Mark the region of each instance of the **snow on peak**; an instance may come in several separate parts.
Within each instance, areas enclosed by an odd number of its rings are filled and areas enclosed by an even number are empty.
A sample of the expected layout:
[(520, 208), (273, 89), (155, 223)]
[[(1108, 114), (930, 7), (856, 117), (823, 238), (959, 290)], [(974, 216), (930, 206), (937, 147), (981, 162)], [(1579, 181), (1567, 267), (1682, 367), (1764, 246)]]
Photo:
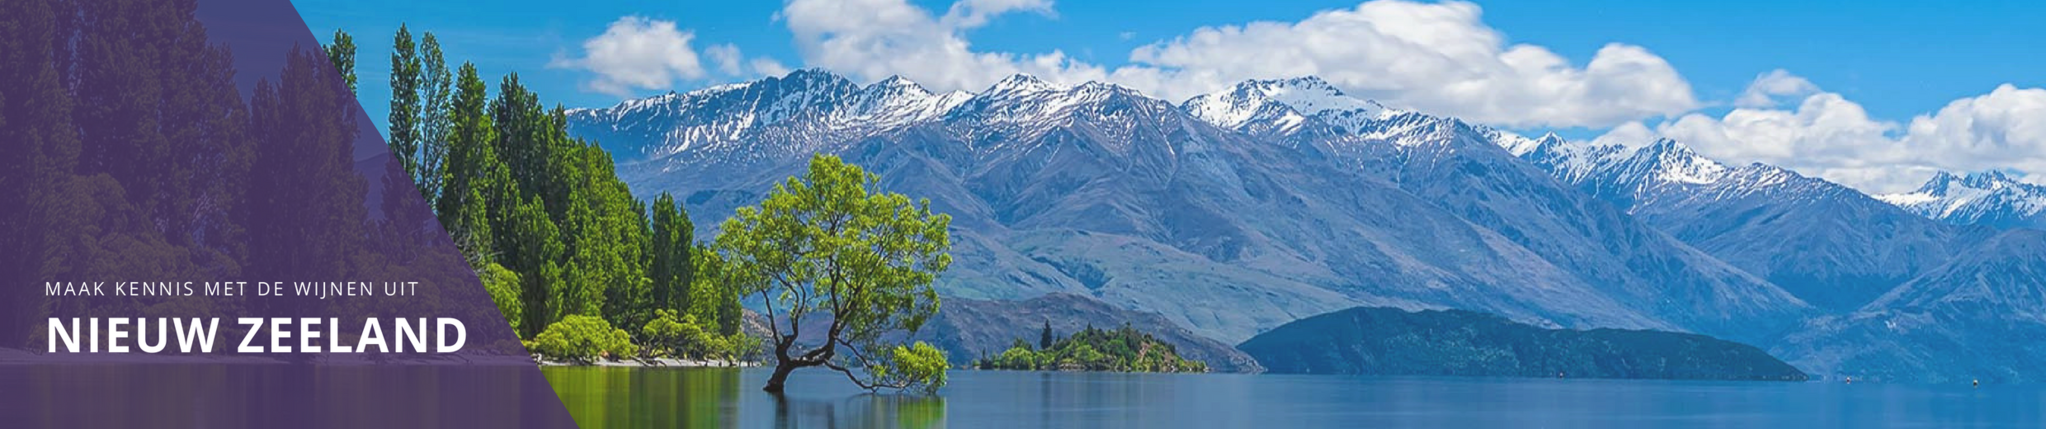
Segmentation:
[(827, 125), (839, 129), (866, 127), (891, 128), (940, 117), (966, 101), (972, 95), (962, 92), (935, 94), (916, 83), (900, 76), (893, 76), (866, 86), (853, 96), (849, 107), (837, 112)]
[(1638, 150), (1634, 157), (1657, 173), (1663, 181), (1696, 184), (1710, 184), (1724, 178), (1729, 168), (1723, 164), (1698, 154), (1687, 146), (1670, 139), (1659, 139), (1654, 143)]
[(1549, 132), (1538, 138), (1530, 138), (1514, 133), (1496, 130), (1493, 139), (1510, 153), (1518, 157), (1526, 157), (1529, 153), (1546, 148), (1562, 148), (1566, 146), (1566, 141), (1553, 132)]
[(1278, 80), (1258, 80), (1248, 81), (1238, 85), (1236, 92), (1254, 91), (1259, 94), (1308, 115), (1321, 115), (1332, 112), (1361, 112), (1374, 117), (1387, 109), (1375, 102), (1352, 97), (1318, 77), (1308, 76), (1297, 78)]
[(1291, 133), (1306, 123), (1310, 118), (1335, 127), (1341, 132), (1352, 133), (1368, 128), (1370, 123), (1387, 120), (1399, 112), (1372, 101), (1352, 97), (1319, 77), (1306, 76), (1286, 79), (1248, 80), (1219, 92), (1193, 97), (1182, 104), (1182, 109), (1194, 117), (1221, 127), (1240, 130), (1257, 129)]
[(1033, 76), (1025, 74), (1015, 74), (998, 81), (982, 93), (990, 95), (1005, 94), (1023, 94), (1059, 90), (1057, 86)]
[(1940, 171), (1914, 192), (1880, 195), (1878, 199), (1927, 217), (1959, 224), (1974, 224), (1984, 222), (2004, 224), (2020, 219), (2046, 215), (2046, 186), (2023, 182), (2000, 171), (1975, 172), (1961, 175)]

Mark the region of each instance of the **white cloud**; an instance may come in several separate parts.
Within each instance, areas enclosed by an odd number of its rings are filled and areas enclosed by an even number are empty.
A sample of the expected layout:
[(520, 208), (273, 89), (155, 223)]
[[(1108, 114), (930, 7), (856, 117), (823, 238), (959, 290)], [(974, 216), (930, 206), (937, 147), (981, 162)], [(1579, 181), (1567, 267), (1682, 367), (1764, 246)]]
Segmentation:
[(1432, 4), (1393, 0), (1365, 2), (1352, 9), (1324, 11), (1298, 22), (1263, 22), (1198, 29), (1186, 36), (1137, 49), (1130, 59), (1162, 70), (1159, 92), (1176, 97), (1207, 92), (1243, 79), (1316, 74), (1355, 94), (1396, 106), (1456, 116), (1484, 123), (1512, 126), (1610, 126), (1641, 118), (1682, 113), (1697, 106), (1690, 87), (1667, 62), (1643, 48), (1624, 44), (1607, 44), (1582, 68), (1541, 46), (1507, 43), (1504, 35), (1482, 22), (1478, 5), (1454, 1)]
[(991, 17), (1014, 11), (1027, 11), (1055, 17), (1051, 0), (959, 0), (953, 4), (947, 14), (939, 21), (949, 28), (965, 29), (976, 28), (986, 24)]
[(730, 44), (719, 44), (706, 48), (704, 54), (709, 57), (722, 74), (735, 76), (743, 74), (746, 65), (741, 51), (737, 46)]
[(770, 58), (766, 58), (762, 57), (753, 59), (748, 62), (750, 68), (757, 74), (769, 76), (778, 76), (785, 75), (791, 72), (792, 70), (778, 61)]
[(1604, 134), (1594, 139), (1592, 143), (1596, 145), (1608, 145), (1641, 146), (1651, 143), (1661, 136), (1658, 132), (1639, 121), (1625, 123), (1610, 129)]
[(1060, 84), (1104, 79), (1173, 100), (1222, 89), (1241, 80), (1318, 75), (1361, 96), (1394, 105), (1506, 126), (1609, 126), (1642, 118), (1683, 113), (1697, 106), (1690, 87), (1663, 59), (1638, 46), (1609, 44), (1581, 67), (1540, 46), (1507, 44), (1503, 35), (1481, 22), (1479, 7), (1462, 1), (1428, 4), (1397, 0), (1375, 0), (1350, 9), (1324, 11), (1298, 22), (1263, 22), (1196, 29), (1187, 35), (1138, 48), (1129, 54), (1131, 64), (1112, 70), (1070, 58), (1061, 51), (1039, 54), (976, 51), (963, 33), (998, 15), (1019, 10), (1051, 14), (1051, 3), (1043, 0), (960, 0), (942, 18), (902, 0), (793, 0), (782, 13), (807, 63), (871, 80), (899, 74), (939, 90), (977, 90), (1012, 73), (1029, 73)]
[(677, 29), (675, 22), (627, 15), (612, 23), (603, 34), (583, 42), (584, 56), (580, 58), (556, 58), (549, 66), (554, 67), (583, 69), (595, 73), (596, 77), (584, 84), (591, 90), (618, 95), (629, 95), (634, 89), (668, 89), (675, 80), (700, 79), (706, 74), (697, 54), (689, 45), (694, 33)]
[(1751, 108), (1777, 107), (1782, 99), (1807, 96), (1819, 92), (1818, 87), (1803, 77), (1794, 75), (1783, 69), (1776, 69), (1758, 76), (1735, 102), (1735, 106)]
[(2046, 175), (2046, 88), (2020, 88), (2004, 83), (1987, 94), (1953, 101), (1934, 114), (1916, 116), (1909, 125), (1906, 149), (1914, 155), (1924, 157), (1936, 165), (1961, 171), (1976, 171), (1994, 169), (2015, 169), (2032, 176)]
[(774, 59), (763, 57), (759, 57), (748, 59), (738, 46), (730, 44), (719, 44), (706, 48), (703, 53), (709, 57), (720, 73), (728, 77), (749, 78), (760, 76), (777, 76), (786, 74), (791, 70)]
[(1617, 127), (1600, 140), (1637, 142), (1657, 137), (1675, 138), (1712, 157), (1735, 163), (1760, 162), (1789, 168), (1873, 193), (1901, 192), (1913, 189), (1937, 170), (1972, 171), (2011, 169), (2033, 177), (2046, 175), (2046, 89), (2019, 89), (2005, 84), (1984, 95), (1957, 100), (1936, 112), (1917, 116), (1906, 125), (1870, 118), (1862, 106), (1836, 93), (1824, 92), (1804, 79), (1785, 73), (1765, 73), (1747, 93), (1773, 98), (1801, 92), (1807, 94), (1795, 106), (1779, 108), (1773, 100), (1760, 107), (1739, 107), (1717, 117), (1695, 113), (1657, 124), (1651, 136), (1641, 134), (1644, 127)]
[(1030, 74), (1056, 83), (1069, 84), (1105, 79), (1106, 73), (1101, 68), (1071, 59), (1061, 51), (1039, 54), (1021, 54), (975, 51), (963, 32), (986, 23), (992, 16), (1015, 11), (1049, 11), (1050, 2), (1038, 1), (962, 0), (942, 18), (903, 0), (791, 0), (780, 14), (794, 36), (797, 49), (808, 65), (826, 68), (870, 81), (898, 74), (936, 90), (978, 90), (1016, 72)]

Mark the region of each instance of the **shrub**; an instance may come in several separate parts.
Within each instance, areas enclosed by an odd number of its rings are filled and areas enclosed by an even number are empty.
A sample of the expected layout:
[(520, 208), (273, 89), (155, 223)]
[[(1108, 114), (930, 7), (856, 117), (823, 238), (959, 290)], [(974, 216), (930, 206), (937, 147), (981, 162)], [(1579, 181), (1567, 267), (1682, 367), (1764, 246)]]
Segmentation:
[(503, 317), (515, 330), (523, 316), (523, 305), (520, 299), (520, 278), (518, 274), (496, 263), (488, 263), (478, 274), (492, 300), (501, 313)]
[(545, 357), (561, 361), (580, 363), (588, 363), (599, 357), (609, 356), (613, 358), (637, 354), (637, 348), (631, 341), (630, 335), (624, 330), (614, 328), (600, 317), (577, 315), (569, 315), (562, 320), (550, 325), (532, 341), (531, 350)]

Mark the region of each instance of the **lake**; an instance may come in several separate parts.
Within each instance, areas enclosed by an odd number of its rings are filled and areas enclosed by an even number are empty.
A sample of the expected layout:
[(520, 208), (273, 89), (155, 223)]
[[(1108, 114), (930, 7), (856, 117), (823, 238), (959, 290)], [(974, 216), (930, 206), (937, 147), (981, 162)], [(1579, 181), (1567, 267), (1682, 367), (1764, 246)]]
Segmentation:
[(1720, 427), (1813, 429), (1835, 427), (2036, 428), (2046, 424), (2046, 389), (2038, 386), (1931, 386), (1874, 384), (1542, 379), (1397, 378), (1293, 375), (1070, 373), (954, 370), (938, 396), (864, 393), (835, 372), (818, 369), (799, 370), (790, 378), (786, 398), (761, 392), (769, 369), (573, 367), (548, 367), (542, 371), (584, 429), (662, 427), (1002, 428), (1148, 427), (1175, 428), (1232, 427), (1280, 428), (1321, 427), (1707, 428)]

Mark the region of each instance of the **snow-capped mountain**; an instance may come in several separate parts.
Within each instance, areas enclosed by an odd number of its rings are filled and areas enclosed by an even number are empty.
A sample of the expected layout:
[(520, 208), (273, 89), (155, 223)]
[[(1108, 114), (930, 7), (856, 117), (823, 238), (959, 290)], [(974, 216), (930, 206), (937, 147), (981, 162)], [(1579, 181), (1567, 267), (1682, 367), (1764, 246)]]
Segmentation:
[[(2013, 235), (1987, 246), (1988, 230), (1942, 224), (1844, 187), (1768, 165), (1724, 165), (1670, 140), (1636, 147), (1573, 142), (1550, 135), (1534, 138), (1353, 98), (1318, 78), (1250, 81), (1175, 105), (1111, 83), (1060, 85), (1015, 75), (977, 92), (933, 93), (899, 77), (863, 86), (828, 72), (805, 70), (785, 76), (572, 111), (569, 129), (618, 153), (619, 173), (640, 195), (675, 191), (707, 231), (737, 206), (752, 204), (816, 153), (837, 154), (882, 176), (881, 188), (930, 198), (935, 209), (953, 215), (955, 264), (940, 280), (941, 293), (968, 298), (1025, 298), (1063, 291), (1161, 315), (1201, 335), (1232, 343), (1298, 318), (1361, 305), (1473, 309), (1546, 326), (1676, 329), (1754, 342), (1820, 376), (1865, 368), (1828, 355), (1845, 347), (1822, 345), (1846, 331), (1836, 319), (1900, 289), (1937, 290), (1983, 270), (2042, 270), (2028, 258), (2006, 255), (1955, 266), (1967, 250), (2018, 251), (2043, 238)], [(1944, 363), (1977, 360), (1996, 350), (1937, 344), (1938, 337), (1871, 337), (1866, 347), (1912, 350)], [(1958, 319), (1953, 332), (1986, 332), (1988, 320)], [(2032, 312), (2002, 299), (1980, 311)]]
[[(955, 263), (940, 285), (947, 294), (978, 298), (1022, 298), (1053, 292), (1080, 293), (1130, 308), (1158, 312), (1205, 335), (1232, 342), (1298, 318), (1359, 305), (1477, 309), (1548, 326), (1656, 328), (1735, 334), (1767, 321), (1788, 322), (1807, 308), (1793, 296), (1647, 227), (1602, 203), (1577, 195), (1488, 142), (1486, 129), (1346, 98), (1323, 83), (1320, 94), (1267, 84), (1263, 92), (1310, 109), (1280, 103), (1305, 126), (1334, 139), (1289, 144), (1213, 125), (1180, 106), (1113, 84), (1057, 85), (1018, 75), (964, 96), (898, 90), (908, 102), (870, 103), (859, 95), (909, 86), (897, 80), (862, 86), (814, 69), (785, 76), (573, 112), (570, 129), (621, 153), (619, 173), (641, 194), (675, 190), (698, 216), (712, 219), (748, 203), (802, 166), (811, 153), (835, 153), (882, 175), (884, 188), (931, 198), (935, 208), (954, 215)], [(1392, 161), (1390, 157), (1438, 157), (1455, 166), (1458, 151), (1482, 154), (1470, 160), (1514, 173), (1480, 183), (1424, 188), (1426, 169), (1409, 171), (1410, 181), (1385, 175), (1383, 166), (1423, 161)], [(1542, 183), (1535, 198), (1500, 198), (1490, 203), (1458, 196), (1457, 187), (1514, 186), (1514, 182)], [(1402, 153), (1383, 152), (1378, 146), (1408, 146)], [(1632, 263), (1629, 258), (1654, 258), (1656, 265)], [(863, 110), (861, 105), (914, 106)], [(1451, 167), (1438, 175), (1463, 177)]]
[(807, 68), (784, 76), (626, 101), (607, 108), (568, 110), (567, 114), (574, 134), (595, 140), (624, 160), (665, 158), (675, 156), (734, 165), (749, 165), (788, 156), (831, 150), (827, 145), (935, 119), (965, 103), (972, 95), (962, 92), (935, 94), (903, 78), (893, 78), (862, 87), (839, 75)]
[(1345, 133), (1362, 128), (1367, 123), (1380, 122), (1402, 112), (1384, 107), (1375, 102), (1351, 97), (1316, 76), (1279, 80), (1254, 80), (1235, 85), (1228, 91), (1194, 97), (1181, 104), (1184, 110), (1194, 117), (1223, 128), (1256, 133), (1272, 132), (1295, 133), (1311, 119), (1335, 128), (1336, 132)]
[(2046, 228), (2046, 186), (2023, 182), (1995, 170), (1958, 176), (1947, 172), (1940, 172), (1914, 192), (1882, 195), (1877, 198), (1922, 216), (1958, 225), (1978, 225), (1997, 228), (2027, 227), (2032, 228)]
[(1766, 164), (1728, 165), (1699, 154), (1679, 142), (1663, 139), (1642, 147), (1567, 141), (1551, 135), (1531, 142), (1504, 142), (1507, 148), (1581, 191), (1621, 207), (1643, 220), (1738, 267), (1765, 278), (1817, 306), (1837, 311), (1855, 308), (1915, 276), (1942, 263), (1980, 236), (1916, 217), (1845, 186)]
[[(1780, 303), (1799, 308), (1805, 305), (1784, 291), (1655, 230), (1608, 204), (1576, 192), (1502, 148), (1504, 142), (1526, 143), (1516, 135), (1447, 118), (1387, 108), (1373, 102), (1351, 99), (1316, 78), (1244, 82), (1220, 93), (1192, 98), (1181, 109), (1217, 125), (1320, 154), (1342, 166), (1391, 183), (1469, 221), (1497, 231), (1609, 295), (1643, 306), (1661, 308), (1661, 313), (1697, 316), (1695, 309), (1674, 307), (1703, 303), (1726, 310), (1750, 311)], [(1680, 325), (1733, 336), (1764, 329), (1772, 314), (1765, 311), (1747, 316), (1748, 326), (1707, 328), (1723, 315), (1681, 321)], [(1633, 261), (1641, 258), (1682, 262), (1650, 267)]]
[[(1460, 174), (1441, 159), (1409, 156), (1449, 144), (1449, 150), (1438, 151), (1466, 163), (1506, 164), (1496, 160), (1476, 161), (1496, 152), (1470, 145), (1456, 146), (1454, 142), (1473, 139), (1505, 150), (1502, 156), (1524, 160), (1574, 192), (1603, 201), (1664, 232), (1745, 271), (1767, 279), (1812, 304), (1836, 310), (1854, 308), (1953, 255), (1955, 233), (1944, 226), (1912, 216), (1848, 188), (1769, 165), (1730, 166), (1701, 155), (1676, 141), (1662, 140), (1642, 147), (1567, 141), (1553, 134), (1532, 138), (1418, 113), (1386, 109), (1374, 103), (1328, 101), (1345, 96), (1316, 79), (1247, 82), (1222, 93), (1192, 99), (1182, 108), (1219, 126), (1286, 139), (1318, 141), (1325, 150), (1363, 159), (1394, 162), (1364, 162), (1358, 167), (1394, 177), (1402, 186), (1429, 195), (1425, 188), (1449, 186), (1436, 201), (1453, 202), (1463, 198), (1487, 204), (1545, 194), (1528, 190), (1484, 199), (1471, 196), (1490, 190), (1542, 187), (1543, 179), (1512, 175), (1514, 168), (1500, 167), (1483, 175)], [(1588, 217), (1584, 213), (1554, 212), (1542, 217), (1502, 210), (1493, 216), (1501, 224), (1535, 224)], [(1443, 129), (1468, 129), (1449, 139), (1440, 133), (1415, 133), (1431, 124), (1451, 124)], [(1446, 169), (1450, 172), (1419, 179), (1398, 177), (1417, 168)], [(1559, 197), (1523, 208), (1538, 211), (1569, 205)], [(1285, 100), (1315, 93), (1307, 107), (1295, 108)], [(1347, 119), (1339, 125), (1316, 120), (1325, 116)], [(1534, 225), (1500, 225), (1513, 230), (1526, 230)]]

